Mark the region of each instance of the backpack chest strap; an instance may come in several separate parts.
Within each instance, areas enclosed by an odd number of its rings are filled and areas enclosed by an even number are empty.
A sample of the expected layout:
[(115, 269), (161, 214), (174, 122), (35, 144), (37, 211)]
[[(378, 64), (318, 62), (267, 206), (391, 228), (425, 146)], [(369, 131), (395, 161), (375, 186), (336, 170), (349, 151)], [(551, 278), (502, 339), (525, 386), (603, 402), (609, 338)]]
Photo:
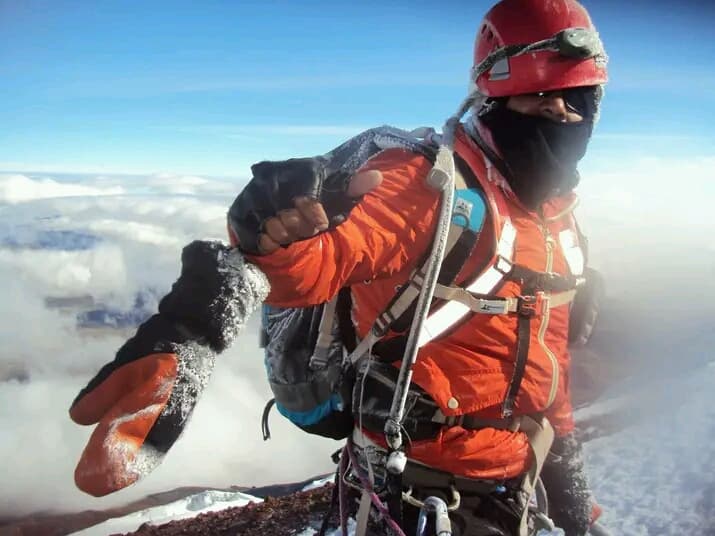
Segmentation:
[(531, 296), (510, 297), (486, 296), (478, 295), (460, 287), (452, 287), (437, 285), (434, 296), (438, 298), (460, 303), (468, 307), (475, 314), (496, 314), (523, 313), (526, 309), (533, 310), (535, 315), (543, 313), (546, 309), (551, 309), (572, 302), (576, 293), (575, 289), (552, 294), (547, 297), (541, 292)]

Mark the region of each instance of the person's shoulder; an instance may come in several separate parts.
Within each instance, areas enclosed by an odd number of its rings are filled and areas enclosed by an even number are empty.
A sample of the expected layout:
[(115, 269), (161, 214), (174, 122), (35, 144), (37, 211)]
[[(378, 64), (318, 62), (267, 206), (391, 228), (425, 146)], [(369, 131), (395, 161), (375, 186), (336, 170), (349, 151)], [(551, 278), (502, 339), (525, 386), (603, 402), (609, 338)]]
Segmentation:
[(380, 171), (387, 182), (397, 182), (406, 186), (416, 183), (424, 185), (426, 178), (433, 166), (432, 161), (422, 154), (401, 148), (391, 148), (382, 151), (374, 156), (364, 164), (360, 170), (376, 170)]

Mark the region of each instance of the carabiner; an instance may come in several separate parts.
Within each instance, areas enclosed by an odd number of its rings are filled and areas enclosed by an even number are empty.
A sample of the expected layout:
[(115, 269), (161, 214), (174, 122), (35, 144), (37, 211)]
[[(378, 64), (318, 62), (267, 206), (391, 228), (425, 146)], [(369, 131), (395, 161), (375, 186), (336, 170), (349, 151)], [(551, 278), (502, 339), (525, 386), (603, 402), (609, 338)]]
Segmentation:
[(447, 503), (439, 497), (431, 496), (425, 499), (419, 513), (416, 536), (427, 536), (426, 531), (429, 514), (434, 514), (435, 518), (435, 536), (452, 536), (451, 523), (449, 519)]

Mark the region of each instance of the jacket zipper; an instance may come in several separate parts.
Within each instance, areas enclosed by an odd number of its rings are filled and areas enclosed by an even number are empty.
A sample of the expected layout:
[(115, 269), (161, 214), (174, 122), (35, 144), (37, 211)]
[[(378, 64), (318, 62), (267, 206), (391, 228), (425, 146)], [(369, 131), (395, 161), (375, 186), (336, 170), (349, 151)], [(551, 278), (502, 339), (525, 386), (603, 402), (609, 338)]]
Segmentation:
[[(543, 350), (550, 360), (552, 365), (552, 381), (546, 408), (550, 407), (553, 403), (555, 399), (558, 387), (559, 377), (559, 370), (558, 361), (555, 355), (547, 345), (544, 340), (545, 334), (548, 328), (550, 319), (550, 309), (548, 305), (550, 294), (545, 296), (545, 306), (542, 315), (542, 319), (537, 336), (538, 341)], [(553, 271), (553, 254), (554, 240), (545, 223), (542, 226), (542, 232), (545, 238), (546, 258), (546, 266), (545, 270), (548, 274)]]

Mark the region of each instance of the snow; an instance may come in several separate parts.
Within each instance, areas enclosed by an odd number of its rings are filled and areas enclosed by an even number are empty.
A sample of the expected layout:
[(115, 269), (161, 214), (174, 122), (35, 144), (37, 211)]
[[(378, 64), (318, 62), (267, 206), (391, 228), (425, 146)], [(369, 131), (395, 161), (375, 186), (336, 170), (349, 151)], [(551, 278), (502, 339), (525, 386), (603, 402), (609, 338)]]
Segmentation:
[(329, 483), (331, 483), (334, 481), (334, 477), (335, 476), (331, 475), (324, 478), (315, 480), (303, 487), (301, 491), (308, 491), (322, 487)]
[(660, 406), (640, 424), (610, 436), (594, 440), (586, 445), (586, 456), (595, 496), (604, 509), (602, 522), (616, 534), (631, 536), (678, 536), (688, 534), (715, 534), (715, 486), (711, 469), (715, 463), (715, 447), (712, 440), (715, 430), (715, 406), (712, 402), (712, 387), (715, 383), (715, 364), (711, 363), (676, 382), (669, 382), (666, 393), (669, 406)]
[(108, 534), (129, 532), (137, 530), (142, 524), (147, 523), (158, 525), (172, 521), (191, 518), (203, 513), (219, 511), (230, 508), (244, 506), (250, 503), (261, 503), (263, 499), (240, 492), (231, 492), (215, 490), (207, 490), (200, 493), (188, 496), (168, 504), (143, 510), (124, 516), (110, 519), (88, 528), (71, 534), (78, 536), (104, 536)]
[[(207, 490), (167, 504), (142, 510), (120, 517), (110, 519), (88, 528), (71, 534), (78, 536), (103, 536), (107, 534), (131, 532), (137, 530), (142, 524), (147, 523), (158, 525), (172, 521), (192, 518), (203, 513), (220, 511), (225, 509), (244, 506), (250, 503), (263, 502), (261, 498), (240, 492), (231, 492), (215, 490)], [(301, 491), (313, 490), (333, 481), (333, 476), (315, 480), (305, 486)], [(311, 528), (307, 528), (297, 536), (313, 536), (318, 532)], [(354, 535), (355, 523), (351, 518), (348, 524), (348, 536)], [(327, 532), (327, 536), (341, 536), (341, 530)]]

